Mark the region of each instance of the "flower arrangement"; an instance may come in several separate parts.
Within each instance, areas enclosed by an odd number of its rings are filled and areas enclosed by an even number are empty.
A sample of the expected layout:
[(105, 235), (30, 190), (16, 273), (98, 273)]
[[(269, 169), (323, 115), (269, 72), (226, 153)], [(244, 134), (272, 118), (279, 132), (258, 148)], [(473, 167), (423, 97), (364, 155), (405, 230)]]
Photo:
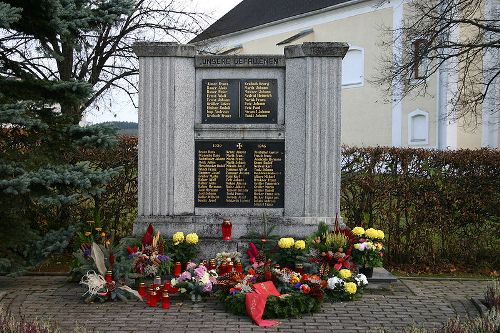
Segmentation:
[(194, 259), (198, 252), (198, 248), (199, 238), (196, 233), (190, 233), (186, 235), (182, 232), (177, 232), (172, 235), (171, 243), (169, 247), (169, 251), (171, 252), (171, 257), (174, 262), (186, 263)]
[(94, 261), (96, 268), (97, 266), (98, 274), (94, 271), (88, 271), (81, 279), (80, 283), (86, 286), (87, 290), (83, 295), (85, 298), (85, 302), (90, 303), (96, 301), (103, 302), (111, 300), (113, 301), (120, 300), (125, 301), (131, 297), (143, 300), (137, 292), (126, 285), (120, 285), (115, 281), (113, 279), (113, 275), (112, 271), (108, 271), (106, 267), (104, 254), (101, 249), (96, 243), (92, 243), (91, 252), (91, 257)]
[(306, 242), (303, 240), (293, 240), (295, 238), (287, 237), (279, 239), (277, 244), (278, 248), (273, 254), (274, 260), (281, 267), (295, 268), (296, 263), (301, 263), (305, 261), (306, 247)]
[(318, 232), (313, 235), (309, 240), (311, 248), (313, 249), (311, 261), (319, 265), (319, 271), (320, 275), (331, 276), (342, 269), (351, 269), (351, 260), (352, 244), (355, 237), (349, 229), (340, 227), (337, 221), (334, 230), (330, 231), (328, 226), (324, 223), (320, 223), (318, 227)]
[(326, 293), (328, 297), (334, 301), (346, 301), (358, 299), (361, 297), (365, 288), (368, 283), (368, 281), (365, 275), (361, 274), (354, 275), (350, 270), (346, 269), (341, 269), (335, 276), (331, 277), (327, 280), (327, 284)]
[(129, 257), (132, 261), (132, 265), (133, 271), (143, 277), (148, 277), (153, 278), (156, 276), (165, 276), (171, 274), (172, 262), (169, 257), (165, 253), (166, 248), (165, 241), (161, 236), (159, 231), (155, 232), (153, 226), (150, 224), (142, 238), (141, 249), (137, 246), (127, 246), (127, 252)]
[(215, 270), (209, 270), (203, 265), (197, 265), (192, 262), (188, 263), (185, 271), (177, 278), (171, 279), (171, 285), (176, 288), (179, 288), (180, 293), (190, 293), (192, 301), (201, 301), (201, 295), (212, 292), (213, 286), (216, 282), (218, 276)]
[(356, 237), (353, 247), (352, 256), (356, 264), (361, 268), (370, 268), (383, 266), (383, 240), (385, 236), (383, 231), (371, 228), (365, 230), (361, 227), (355, 227), (352, 232)]

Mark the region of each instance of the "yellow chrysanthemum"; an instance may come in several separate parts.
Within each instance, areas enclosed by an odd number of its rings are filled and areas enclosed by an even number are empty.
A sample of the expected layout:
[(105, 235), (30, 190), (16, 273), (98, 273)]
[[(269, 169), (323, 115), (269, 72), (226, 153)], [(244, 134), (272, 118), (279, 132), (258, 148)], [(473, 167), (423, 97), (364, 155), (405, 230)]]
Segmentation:
[(357, 287), (355, 283), (353, 282), (348, 282), (344, 284), (344, 289), (347, 293), (351, 294), (355, 294), (357, 290)]
[(381, 243), (376, 243), (375, 246), (376, 250), (381, 251), (383, 248), (383, 244)]
[(378, 238), (379, 235), (378, 230), (371, 228), (370, 228), (366, 230), (365, 233), (368, 238)]
[(197, 244), (199, 239), (197, 234), (195, 233), (191, 233), (187, 235), (186, 236), (186, 243), (188, 244), (195, 245)]
[(383, 231), (381, 230), (377, 230), (378, 235), (377, 238), (380, 239), (384, 239), (385, 235)]
[(341, 279), (346, 279), (351, 277), (352, 276), (352, 272), (350, 270), (346, 269), (341, 269), (338, 274)]
[(295, 249), (301, 250), (305, 249), (305, 247), (306, 245), (304, 240), (297, 240), (294, 245)]
[(360, 249), (360, 245), (362, 244), (359, 243), (357, 243), (353, 245), (354, 248), (359, 250)]
[(278, 246), (283, 249), (287, 249), (293, 247), (295, 242), (293, 238), (281, 238), (278, 242)]
[(292, 284), (296, 284), (300, 282), (300, 278), (296, 275), (293, 275), (290, 279), (289, 283), (290, 282)]
[(185, 238), (183, 232), (176, 232), (172, 237), (174, 245), (177, 245), (183, 242)]
[(356, 228), (352, 229), (352, 233), (357, 236), (360, 236), (364, 234), (365, 232), (364, 228), (360, 227), (354, 227)]

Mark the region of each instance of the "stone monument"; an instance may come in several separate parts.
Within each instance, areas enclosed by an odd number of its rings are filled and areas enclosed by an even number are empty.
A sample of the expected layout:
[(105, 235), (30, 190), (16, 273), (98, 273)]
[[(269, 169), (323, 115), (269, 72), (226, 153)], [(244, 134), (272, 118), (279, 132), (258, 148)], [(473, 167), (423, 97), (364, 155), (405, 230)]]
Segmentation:
[[(331, 224), (339, 210), (340, 180), (340, 156), (341, 62), (349, 47), (346, 43), (307, 43), (285, 47), (285, 55), (243, 55), (215, 56), (197, 55), (194, 45), (143, 42), (135, 44), (134, 49), (140, 61), (139, 102), (139, 166), (138, 219), (133, 232), (140, 235), (151, 222), (163, 234), (170, 235), (177, 231), (196, 232), (206, 245), (216, 246), (218, 251), (238, 250), (239, 241), (252, 233), (264, 233), (264, 218), (269, 226), (274, 225), (274, 234), (301, 238), (315, 231), (320, 220)], [(224, 218), (230, 219), (233, 225), (233, 241), (221, 241), (221, 224)]]

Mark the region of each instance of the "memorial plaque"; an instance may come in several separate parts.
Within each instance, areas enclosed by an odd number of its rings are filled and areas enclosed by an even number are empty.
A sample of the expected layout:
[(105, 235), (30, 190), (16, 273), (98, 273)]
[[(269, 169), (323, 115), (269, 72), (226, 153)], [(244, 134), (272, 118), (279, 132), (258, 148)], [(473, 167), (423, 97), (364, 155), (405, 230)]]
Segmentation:
[(203, 79), (202, 84), (202, 123), (277, 123), (277, 79)]
[(211, 208), (284, 208), (284, 141), (223, 141), (195, 141), (195, 175), (196, 179), (195, 192), (195, 207)]

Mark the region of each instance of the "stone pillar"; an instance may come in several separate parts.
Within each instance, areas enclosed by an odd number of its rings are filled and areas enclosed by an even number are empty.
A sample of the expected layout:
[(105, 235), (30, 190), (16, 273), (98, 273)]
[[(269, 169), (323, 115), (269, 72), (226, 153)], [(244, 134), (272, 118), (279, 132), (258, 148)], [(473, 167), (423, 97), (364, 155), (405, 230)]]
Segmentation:
[(315, 221), (322, 220), (330, 222), (340, 210), (340, 182), (341, 170), (340, 166), (341, 128), (341, 70), (342, 60), (349, 48), (348, 43), (328, 42), (323, 43), (307, 43), (285, 47), (286, 66), (285, 115), (286, 165), (285, 186), (286, 190), (285, 203), (285, 216), (310, 218)]
[(138, 211), (139, 219), (150, 216), (194, 215), (194, 135), (195, 103), (196, 97), (194, 57), (196, 52), (194, 46), (171, 43), (152, 43), (146, 42), (134, 44), (134, 50), (139, 58), (140, 77), (139, 82), (139, 142), (138, 181)]

